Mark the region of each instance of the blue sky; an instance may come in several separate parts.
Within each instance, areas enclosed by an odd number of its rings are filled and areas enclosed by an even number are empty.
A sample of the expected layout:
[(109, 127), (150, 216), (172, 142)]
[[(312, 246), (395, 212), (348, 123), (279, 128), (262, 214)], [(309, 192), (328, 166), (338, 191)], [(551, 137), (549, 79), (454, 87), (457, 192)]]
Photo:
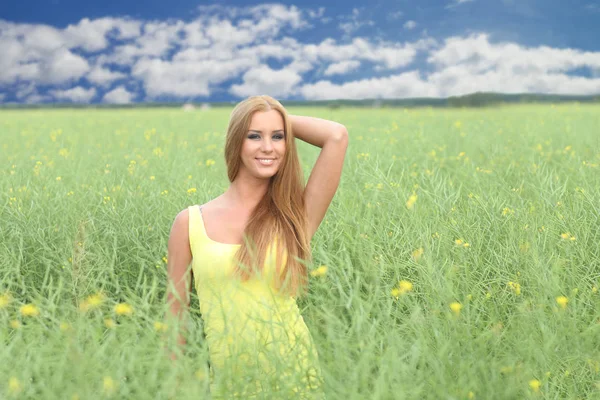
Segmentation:
[(386, 0), (332, 2), (307, 0), (268, 3), (234, 0), (215, 3), (184, 1), (127, 1), (21, 0), (0, 3), (0, 103), (125, 103), (178, 101), (238, 101), (250, 95), (269, 94), (280, 100), (303, 100), (428, 97), (447, 97), (481, 91), (510, 93), (600, 94), (600, 0), (424, 0), (420, 1)]

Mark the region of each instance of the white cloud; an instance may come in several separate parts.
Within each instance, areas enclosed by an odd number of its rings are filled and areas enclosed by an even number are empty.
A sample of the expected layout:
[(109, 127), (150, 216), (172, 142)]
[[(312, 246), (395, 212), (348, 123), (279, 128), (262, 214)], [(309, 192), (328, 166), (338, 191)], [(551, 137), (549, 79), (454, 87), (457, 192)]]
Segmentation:
[(573, 49), (556, 49), (545, 46), (529, 48), (512, 43), (491, 44), (486, 33), (467, 37), (450, 37), (439, 47), (431, 50), (427, 60), (435, 69), (429, 74), (423, 77), (417, 70), (380, 78), (364, 79), (337, 84), (324, 80), (301, 86), (298, 91), (307, 99), (341, 99), (423, 97), (444, 97), (462, 95), (480, 91), (490, 91), (504, 93), (592, 94), (600, 93), (600, 77), (587, 78), (580, 76), (569, 75), (568, 72), (576, 68), (586, 67), (593, 70), (600, 68), (600, 52), (585, 52)]
[[(309, 25), (303, 18), (302, 11), (295, 6), (286, 7), (285, 5), (272, 3), (265, 4), (254, 6), (249, 9), (253, 19), (246, 20), (248, 25), (253, 27), (253, 32), (264, 34), (277, 34), (283, 26), (288, 24), (293, 29), (300, 29)], [(241, 26), (244, 26), (244, 21), (242, 21)], [(252, 22), (258, 20), (258, 23)]]
[(123, 86), (119, 86), (111, 91), (104, 95), (102, 101), (106, 103), (121, 104), (126, 104), (131, 103), (135, 96), (131, 93)]
[(329, 38), (316, 45), (311, 44), (305, 45), (301, 48), (301, 58), (310, 60), (312, 62), (322, 61), (335, 62), (345, 61), (353, 59), (370, 61), (384, 66), (391, 69), (408, 65), (413, 61), (418, 48), (423, 46), (425, 42), (409, 43), (403, 45), (397, 44), (386, 44), (374, 45), (362, 38), (355, 38), (350, 44), (342, 45), (338, 45), (335, 40)]
[[(364, 37), (354, 37), (341, 41), (328, 37), (316, 43), (306, 42), (302, 33), (291, 38), (291, 31), (308, 28), (311, 22), (322, 20), (325, 9), (302, 10), (277, 3), (241, 8), (214, 5), (199, 8), (201, 15), (189, 22), (178, 20), (150, 21), (116, 18), (84, 19), (63, 29), (37, 24), (18, 24), (0, 20), (0, 93), (11, 89), (18, 101), (30, 102), (51, 101), (50, 92), (57, 98), (91, 102), (98, 88), (105, 88), (123, 79), (144, 89), (148, 99), (164, 96), (173, 98), (208, 97), (216, 90), (227, 90), (236, 96), (244, 97), (255, 92), (282, 97), (301, 95), (308, 99), (424, 96), (445, 97), (479, 91), (563, 93), (577, 94), (599, 93), (600, 52), (547, 46), (527, 47), (511, 42), (493, 43), (485, 33), (462, 37), (450, 37), (441, 42), (426, 37), (413, 42), (377, 42)], [(366, 76), (354, 81), (334, 83), (324, 78), (353, 71), (366, 64), (364, 70), (377, 72), (378, 78)], [(360, 19), (363, 9), (355, 8), (350, 16), (339, 17), (348, 35), (368, 22)], [(134, 100), (137, 95), (120, 86), (105, 95), (102, 101), (127, 103)], [(582, 68), (591, 70), (591, 77), (576, 76)], [(417, 28), (417, 22), (407, 21), (403, 24), (407, 30)], [(86, 90), (79, 80), (83, 78), (95, 86)], [(395, 19), (403, 14), (398, 11), (394, 13)], [(272, 67), (274, 59), (281, 67)], [(305, 81), (311, 76), (316, 82)], [(418, 64), (423, 59), (427, 65)]]
[(333, 64), (329, 65), (324, 74), (326, 76), (337, 74), (344, 74), (359, 67), (361, 62), (354, 60), (346, 60), (348, 61), (343, 61)]
[(211, 92), (210, 84), (218, 84), (236, 77), (245, 70), (256, 65), (256, 59), (233, 59), (221, 61), (217, 60), (185, 61), (177, 61), (169, 62), (156, 59), (142, 59), (132, 67), (132, 76), (142, 80), (148, 96), (152, 98), (162, 95), (172, 95), (180, 97), (193, 96), (209, 96)]
[(89, 70), (89, 65), (86, 59), (70, 51), (66, 45), (65, 35), (62, 31), (46, 25), (16, 24), (0, 20), (0, 65), (0, 84), (5, 83), (9, 84), (18, 80), (36, 81), (43, 84), (58, 84), (67, 83), (80, 77)]
[(320, 81), (313, 84), (307, 84), (301, 87), (299, 91), (305, 98), (316, 100), (380, 98), (426, 97), (435, 97), (437, 94), (436, 88), (422, 80), (418, 71), (412, 71), (381, 78), (374, 78), (358, 80), (341, 84), (334, 84), (329, 81)]
[(410, 30), (414, 29), (417, 25), (416, 21), (410, 20), (406, 22), (405, 22), (403, 26), (405, 30)]
[(243, 83), (238, 85), (232, 85), (229, 92), (239, 97), (244, 97), (259, 93), (265, 93), (275, 97), (286, 97), (294, 93), (294, 87), (302, 81), (300, 75), (293, 71), (285, 69), (279, 70), (274, 70), (264, 65), (252, 69), (243, 74)]
[(307, 12), (310, 18), (315, 19), (321, 18), (323, 16), (325, 9), (325, 7), (318, 7), (320, 8), (316, 11), (308, 9)]
[(495, 91), (507, 93), (527, 92), (565, 94), (587, 94), (600, 93), (600, 80), (567, 74), (572, 70), (583, 67), (600, 69), (600, 52), (586, 52), (570, 48), (558, 49), (545, 46), (530, 48), (513, 43), (490, 43), (488, 34), (479, 34), (466, 37), (452, 37), (447, 39), (442, 47), (431, 52), (428, 61), (436, 67), (436, 72), (430, 75), (429, 80), (437, 85), (444, 96), (464, 94), (476, 91)]
[(491, 69), (507, 71), (517, 75), (530, 75), (548, 73), (566, 72), (579, 67), (600, 68), (600, 52), (585, 52), (580, 50), (567, 48), (563, 49), (552, 48), (547, 46), (541, 46), (534, 48), (527, 48), (514, 43), (500, 43), (494, 44), (489, 42), (489, 34), (478, 34), (467, 37), (453, 37), (446, 39), (443, 47), (431, 52), (428, 61), (439, 68), (443, 68), (458, 64), (472, 73), (478, 74)]
[(75, 48), (80, 47), (86, 51), (93, 52), (105, 49), (108, 45), (107, 34), (114, 30), (118, 32), (116, 39), (129, 39), (134, 38), (140, 35), (140, 30), (141, 22), (137, 21), (118, 18), (102, 18), (91, 20), (87, 18), (83, 18), (77, 25), (68, 25), (63, 32), (64, 38), (68, 48)]
[(97, 60), (98, 65), (109, 63), (113, 63), (126, 66), (130, 65), (137, 59), (144, 57), (161, 57), (165, 55), (167, 51), (177, 45), (179, 38), (179, 32), (182, 31), (185, 25), (183, 21), (149, 22), (144, 24), (142, 29), (143, 33), (132, 42), (116, 46), (114, 51), (111, 54), (99, 56)]
[(375, 21), (369, 20), (364, 20), (360, 18), (361, 10), (357, 8), (353, 8), (351, 16), (341, 15), (337, 17), (345, 21), (339, 23), (338, 28), (344, 32), (346, 36), (350, 35), (364, 25), (373, 26)]
[(456, 7), (460, 5), (474, 1), (475, 0), (454, 0), (446, 6), (444, 7), (447, 9)]
[(87, 60), (80, 56), (73, 53), (67, 49), (61, 48), (44, 60), (43, 64), (41, 64), (41, 70), (38, 78), (41, 83), (48, 84), (58, 84), (73, 81), (83, 76), (90, 68)]
[(55, 98), (60, 99), (64, 99), (72, 101), (72, 102), (87, 103), (96, 95), (96, 89), (92, 87), (93, 88), (86, 89), (80, 86), (65, 90), (51, 90), (50, 92)]
[(35, 93), (27, 97), (24, 101), (24, 103), (29, 104), (34, 104), (46, 102), (50, 102), (52, 99), (51, 97), (47, 95), (43, 95), (36, 93)]
[(394, 12), (387, 12), (386, 15), (386, 19), (391, 20), (395, 20), (400, 18), (405, 14), (401, 11), (396, 11)]
[(189, 23), (185, 24), (181, 30), (181, 32), (184, 36), (184, 38), (181, 42), (181, 45), (186, 48), (204, 47), (208, 47), (210, 45), (211, 41), (207, 36), (203, 29), (205, 25), (202, 21), (196, 20)]
[(100, 86), (106, 86), (118, 79), (126, 78), (128, 75), (117, 71), (113, 71), (109, 69), (98, 66), (95, 66), (86, 76), (87, 80)]

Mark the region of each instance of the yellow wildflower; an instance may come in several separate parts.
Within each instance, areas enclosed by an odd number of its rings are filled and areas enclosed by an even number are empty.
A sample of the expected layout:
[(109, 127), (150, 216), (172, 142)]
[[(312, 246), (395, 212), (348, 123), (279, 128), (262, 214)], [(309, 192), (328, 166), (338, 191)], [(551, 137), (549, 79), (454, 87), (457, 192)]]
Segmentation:
[(505, 207), (502, 211), (502, 215), (505, 216), (511, 214), (511, 215), (514, 214), (514, 210), (511, 209), (507, 207)]
[(464, 241), (461, 239), (456, 239), (455, 242), (456, 245), (464, 247), (469, 247), (470, 245), (469, 243)]
[(561, 233), (561, 238), (565, 240), (569, 240), (573, 241), (577, 239), (569, 233), (571, 232)]
[(168, 331), (167, 330), (167, 325), (164, 323), (159, 321), (155, 321), (154, 323), (154, 327), (155, 331), (162, 332)]
[(12, 298), (10, 294), (9, 293), (5, 293), (1, 295), (0, 296), (0, 309), (4, 308), (11, 302)]
[(401, 280), (399, 283), (399, 288), (402, 294), (409, 291), (412, 291), (413, 285), (410, 281), (405, 280)]
[(413, 257), (414, 261), (418, 261), (421, 257), (424, 252), (424, 249), (421, 247), (412, 252), (412, 259)]
[(327, 270), (327, 266), (326, 265), (322, 265), (315, 269), (316, 270), (311, 271), (311, 276), (315, 277), (319, 276), (323, 276), (326, 274)]
[(417, 200), (417, 196), (418, 197), (416, 193), (411, 194), (406, 202), (406, 206), (408, 209), (412, 209)]
[(560, 296), (556, 297), (556, 301), (564, 310), (566, 307), (568, 302), (568, 298), (565, 296)]
[(110, 377), (104, 377), (103, 381), (103, 385), (104, 391), (108, 394), (113, 394), (116, 389), (116, 382)]
[(104, 325), (108, 328), (110, 329), (115, 327), (116, 325), (116, 324), (114, 320), (110, 318), (106, 318), (105, 320), (104, 318)]
[(210, 166), (215, 164), (215, 161), (213, 159), (209, 159), (207, 160), (206, 161), (206, 166)]
[(413, 285), (410, 281), (404, 280), (400, 280), (398, 286), (398, 287), (393, 288), (391, 291), (391, 295), (397, 299), (402, 295), (410, 291), (412, 291), (413, 287)]
[(120, 303), (116, 305), (115, 304), (114, 310), (117, 314), (118, 315), (130, 315), (133, 313), (133, 309), (129, 304), (125, 303)]
[(98, 294), (91, 295), (86, 298), (80, 305), (80, 310), (85, 312), (86, 311), (97, 308), (104, 302), (105, 296), (101, 293), (96, 293)]
[(10, 393), (13, 394), (17, 394), (21, 392), (22, 388), (20, 381), (15, 377), (11, 377), (9, 380), (8, 388)]
[(459, 315), (462, 308), (462, 305), (458, 302), (452, 302), (450, 305), (451, 310), (457, 315)]
[(517, 296), (521, 294), (521, 288), (519, 283), (513, 282), (508, 282), (508, 286), (512, 288)]
[(33, 304), (27, 304), (20, 307), (20, 313), (24, 316), (35, 316), (39, 315), (39, 311), (37, 307)]
[(164, 154), (161, 148), (160, 147), (156, 147), (153, 151), (153, 154), (159, 157), (162, 157)]
[(17, 320), (11, 320), (9, 324), (11, 328), (15, 329), (19, 329), (21, 327), (21, 323)]
[(541, 383), (539, 380), (535, 379), (529, 381), (529, 385), (532, 390), (537, 393), (539, 392), (539, 389), (541, 385)]

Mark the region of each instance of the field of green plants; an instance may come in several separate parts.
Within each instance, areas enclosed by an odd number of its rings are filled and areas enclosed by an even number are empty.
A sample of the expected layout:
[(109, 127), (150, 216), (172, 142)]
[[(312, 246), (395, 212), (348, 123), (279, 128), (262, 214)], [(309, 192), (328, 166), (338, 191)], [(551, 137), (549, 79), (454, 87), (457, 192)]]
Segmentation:
[[(289, 113), (331, 119), (347, 126), (350, 139), (339, 189), (312, 243), (314, 261), (311, 270), (309, 295), (297, 301), (318, 350), (328, 399), (600, 399), (600, 106), (575, 104), (548, 104), (479, 109), (367, 109), (289, 108)], [(122, 109), (0, 110), (0, 398), (45, 399), (207, 399), (206, 356), (197, 294), (193, 292), (184, 354), (173, 365), (162, 348), (177, 330), (164, 323), (168, 234), (176, 214), (192, 204), (202, 204), (222, 194), (228, 186), (223, 149), (230, 108), (187, 112), (177, 109)], [(319, 148), (297, 141), (306, 180), (319, 153)]]

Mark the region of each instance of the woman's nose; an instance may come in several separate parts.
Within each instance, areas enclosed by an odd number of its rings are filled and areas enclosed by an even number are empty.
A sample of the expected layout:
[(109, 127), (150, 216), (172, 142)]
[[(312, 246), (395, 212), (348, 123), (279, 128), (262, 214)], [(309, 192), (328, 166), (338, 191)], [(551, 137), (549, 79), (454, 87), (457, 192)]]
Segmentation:
[(270, 140), (266, 139), (267, 140), (263, 140), (262, 145), (262, 150), (266, 152), (267, 151), (271, 151), (273, 147), (272, 143)]

